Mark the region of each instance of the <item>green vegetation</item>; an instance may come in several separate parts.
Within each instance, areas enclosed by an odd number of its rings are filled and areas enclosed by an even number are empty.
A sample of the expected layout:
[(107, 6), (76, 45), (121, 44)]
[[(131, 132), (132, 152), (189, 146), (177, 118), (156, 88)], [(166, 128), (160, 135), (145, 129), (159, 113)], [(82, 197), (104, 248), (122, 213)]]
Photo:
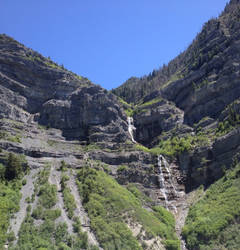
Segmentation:
[(100, 146), (95, 143), (92, 143), (90, 144), (85, 147), (84, 146), (84, 151), (89, 152), (87, 151), (92, 151), (101, 149)]
[(2, 139), (13, 142), (21, 143), (21, 136), (20, 134), (12, 135), (9, 133), (5, 131), (0, 131), (0, 139)]
[(24, 157), (20, 155), (16, 155), (10, 152), (6, 157), (6, 165), (0, 164), (0, 230), (0, 248), (1, 250), (7, 239), (12, 241), (14, 238), (12, 234), (13, 233), (7, 234), (7, 230), (9, 226), (10, 219), (13, 215), (15, 213), (19, 210), (19, 204), (21, 196), (20, 191), (22, 186), (22, 182), (21, 178), (25, 175), (24, 174), (27, 170), (27, 165)]
[(190, 137), (174, 137), (167, 140), (161, 141), (160, 142), (158, 146), (150, 150), (153, 152), (153, 153), (167, 155), (171, 157), (176, 156), (185, 151), (190, 151), (193, 147), (192, 140), (193, 142), (194, 137), (188, 136)]
[(180, 154), (184, 152), (187, 152), (192, 150), (196, 147), (206, 146), (210, 144), (211, 142), (210, 137), (205, 134), (200, 133), (194, 136), (190, 135), (189, 135), (185, 137), (181, 137), (175, 136), (169, 139), (160, 141), (159, 145), (157, 147), (150, 149), (150, 153), (151, 152), (155, 154), (161, 154), (166, 155), (170, 157), (175, 157)]
[(10, 250), (20, 250), (24, 249), (29, 250), (33, 249), (50, 250), (65, 250), (76, 249), (74, 250), (81, 249), (88, 249), (87, 247), (88, 245), (86, 236), (82, 237), (83, 236), (79, 234), (72, 236), (70, 236), (67, 231), (67, 225), (61, 222), (57, 224), (52, 219), (48, 219), (44, 220), (42, 224), (39, 226), (34, 225), (34, 220), (29, 213), (28, 213), (21, 227), (19, 234), (19, 238), (18, 243), (16, 247), (10, 247)]
[(118, 97), (119, 102), (128, 107), (131, 107), (131, 105), (124, 100), (122, 98)]
[(143, 152), (151, 153), (151, 149), (148, 148), (140, 144), (135, 144), (135, 148), (138, 150), (145, 151)]
[(207, 79), (202, 80), (200, 83), (195, 84), (197, 83), (193, 82), (192, 81), (192, 85), (195, 91), (197, 91), (208, 85), (209, 83)]
[[(144, 206), (145, 203), (152, 202), (152, 200), (146, 195), (141, 192), (136, 185), (137, 184), (129, 183), (127, 186), (127, 190), (131, 192)], [(165, 208), (164, 210), (166, 211)]]
[(56, 69), (64, 69), (64, 66), (62, 65), (58, 65), (58, 64), (54, 62), (49, 58), (48, 59), (44, 57), (37, 53), (33, 54), (28, 54), (26, 58), (27, 59), (33, 62), (39, 63), (44, 65), (48, 67), (50, 67)]
[(0, 181), (0, 234), (0, 249), (2, 249), (5, 243), (8, 238), (7, 230), (9, 226), (9, 223), (11, 216), (19, 210), (19, 204), (21, 196), (20, 192), (21, 186), (20, 181), (18, 180), (11, 180), (13, 181), (5, 182)]
[(221, 122), (218, 123), (218, 127), (216, 131), (216, 135), (219, 136), (221, 136), (228, 133), (236, 127), (240, 125), (240, 115), (237, 110), (237, 104), (240, 105), (237, 103), (233, 103), (233, 104), (228, 106), (226, 111), (228, 114), (225, 120)]
[(34, 62), (42, 62), (42, 60), (39, 56), (33, 55), (35, 56), (31, 55), (27, 55), (27, 59)]
[(51, 146), (55, 146), (57, 143), (57, 141), (53, 140), (47, 140), (48, 145)]
[(184, 78), (184, 75), (180, 73), (182, 72), (176, 72), (176, 73), (172, 75), (168, 81), (163, 84), (164, 85), (160, 87), (163, 88), (165, 88), (166, 87), (173, 82), (174, 82), (183, 78)]
[(47, 130), (49, 128), (47, 126), (38, 124), (38, 126), (37, 124), (38, 129), (43, 130)]
[(42, 185), (47, 183), (48, 181), (48, 180), (50, 173), (50, 166), (48, 165), (47, 164), (43, 170), (39, 172), (38, 177), (37, 184), (36, 182), (35, 189), (36, 189), (38, 185)]
[(124, 165), (122, 165), (118, 167), (117, 172), (118, 173), (120, 173), (127, 170), (128, 168), (128, 166)]
[(142, 145), (138, 144), (135, 145), (135, 148), (142, 151), (158, 155), (160, 154), (168, 156), (173, 158), (184, 152), (192, 151), (195, 147), (199, 147), (209, 145), (211, 142), (211, 138), (206, 134), (201, 133), (201, 132), (194, 136), (190, 135), (183, 137), (173, 136), (173, 137), (166, 140), (162, 140), (160, 141), (158, 146), (155, 147), (150, 149)]
[(74, 214), (74, 210), (76, 209), (76, 203), (74, 197), (71, 193), (71, 190), (67, 187), (66, 182), (67, 180), (68, 182), (69, 178), (67, 175), (62, 175), (61, 181), (61, 185), (63, 193), (64, 205), (66, 208), (68, 215), (69, 218), (72, 218)]
[[(67, 171), (68, 166), (64, 160), (62, 160), (60, 166), (60, 171), (64, 171), (62, 172)], [(65, 181), (63, 182), (68, 181), (69, 177), (68, 176), (64, 176), (62, 181)]]
[[(83, 203), (88, 213), (91, 220), (91, 228), (94, 230), (101, 245), (105, 249), (142, 249), (135, 237), (133, 237), (132, 233), (127, 226), (126, 223), (130, 221), (134, 221), (142, 225), (145, 232), (148, 238), (159, 236), (165, 240), (175, 241), (177, 247), (172, 249), (179, 249), (179, 244), (174, 231), (174, 218), (169, 212), (162, 208), (157, 209), (152, 212), (149, 212), (142, 208), (141, 196), (137, 190), (130, 186), (130, 191), (120, 185), (112, 178), (104, 172), (86, 166), (79, 171), (77, 176), (78, 180), (77, 182), (81, 196), (83, 197)], [(171, 221), (169, 218), (172, 216)]]
[(28, 166), (24, 155), (19, 155), (11, 153), (7, 154), (6, 165), (7, 166), (1, 165), (0, 170), (0, 179), (3, 180), (10, 180), (19, 179), (23, 177), (24, 173), (26, 173), (28, 170)]
[(14, 142), (21, 143), (21, 135), (17, 134), (19, 135), (12, 136), (8, 136), (7, 139), (9, 141)]
[(158, 155), (160, 154), (165, 155), (172, 158), (176, 157), (182, 153), (184, 152), (188, 152), (192, 150), (194, 150), (194, 148), (199, 147), (210, 145), (211, 141), (213, 140), (214, 136), (210, 136), (209, 134), (199, 131), (196, 135), (189, 135), (182, 137), (177, 136), (173, 136), (170, 138), (165, 140), (161, 140), (158, 145), (153, 148), (150, 149), (140, 144), (136, 144), (135, 147), (138, 150)]
[[(34, 194), (39, 196), (37, 207), (31, 212), (31, 205), (28, 206), (27, 211), (27, 215), (22, 224), (19, 233), (19, 238), (16, 246), (11, 246), (10, 244), (9, 250), (23, 250), (21, 249), (29, 250), (35, 249), (54, 250), (68, 250), (72, 249), (76, 250), (81, 249), (95, 250), (98, 249), (94, 246), (89, 246), (87, 234), (81, 231), (81, 225), (78, 219), (74, 218), (75, 221), (74, 226), (75, 235), (69, 235), (66, 223), (61, 222), (57, 223), (55, 220), (61, 216), (61, 209), (51, 209), (52, 206), (56, 204), (57, 198), (57, 193), (56, 186), (48, 183), (48, 180), (50, 172), (50, 168), (51, 167), (47, 166), (38, 174), (38, 178), (35, 184), (35, 189)], [(37, 222), (34, 220), (42, 220), (42, 223)], [(61, 178), (65, 181), (63, 182), (67, 181), (67, 178)], [(13, 238), (11, 234), (7, 238), (11, 237)]]
[(64, 67), (63, 66), (59, 66), (59, 65), (51, 61), (47, 61), (45, 62), (46, 66), (47, 66), (57, 69), (64, 69)]
[(50, 220), (54, 220), (58, 218), (60, 215), (61, 217), (61, 210), (59, 209), (54, 209), (56, 210), (50, 209), (46, 209), (45, 211), (41, 205), (38, 206), (34, 209), (32, 213), (32, 217), (35, 219)]
[(133, 109), (132, 105), (129, 104), (121, 98), (119, 96), (118, 99), (121, 104), (122, 104), (126, 114), (127, 114), (128, 117), (132, 117), (134, 112)]
[(163, 100), (161, 97), (156, 97), (158, 98), (155, 98), (149, 101), (137, 106), (137, 108), (142, 108), (147, 107), (160, 102)]
[(132, 117), (134, 113), (134, 110), (131, 108), (127, 108), (129, 109), (125, 109), (125, 112), (128, 117)]
[(202, 249), (206, 250), (215, 249), (239, 249), (240, 241), (239, 235), (240, 233), (240, 227), (238, 219), (240, 215), (240, 165), (237, 165), (234, 169), (227, 172), (225, 176), (210, 186), (203, 198), (190, 208), (183, 231), (183, 235), (186, 240), (189, 249)]
[(39, 201), (41, 205), (45, 208), (49, 208), (53, 207), (56, 204), (57, 200), (57, 189), (56, 185), (48, 184), (50, 183), (46, 183), (40, 187), (38, 195), (39, 195)]

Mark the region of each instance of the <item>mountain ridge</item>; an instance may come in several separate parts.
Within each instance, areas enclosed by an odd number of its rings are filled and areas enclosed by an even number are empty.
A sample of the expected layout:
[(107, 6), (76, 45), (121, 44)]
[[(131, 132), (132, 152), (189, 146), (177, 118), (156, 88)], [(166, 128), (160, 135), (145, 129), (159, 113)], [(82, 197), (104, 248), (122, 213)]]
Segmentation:
[[(237, 1), (230, 1), (226, 6), (223, 12), (219, 15), (219, 19), (213, 18), (204, 24), (202, 30), (198, 33), (196, 37), (186, 50), (178, 55), (178, 56), (169, 62), (167, 66), (165, 65), (158, 70), (153, 70), (153, 72), (148, 75), (141, 78), (133, 77), (128, 80), (124, 83), (111, 91), (124, 99), (129, 103), (137, 104), (143, 96), (142, 94), (138, 99), (139, 94), (137, 93), (143, 91), (136, 86), (138, 85), (143, 85), (142, 89), (149, 91), (149, 87), (146, 86), (146, 84), (152, 83), (150, 84), (153, 89), (150, 89), (151, 92), (158, 90), (163, 84), (169, 81), (174, 81), (169, 79), (178, 71), (184, 70), (184, 67), (188, 60), (191, 59), (192, 55), (194, 52), (192, 48), (197, 46), (196, 44), (204, 34), (208, 28), (210, 28), (212, 22), (216, 22), (217, 20), (224, 19), (223, 17), (226, 16), (230, 11), (233, 15), (238, 14), (236, 7), (240, 3)], [(126, 92), (129, 85), (133, 84), (135, 88), (135, 96), (136, 100), (129, 98), (124, 94), (124, 90)], [(228, 35), (230, 34), (225, 34), (226, 28), (224, 24), (220, 27), (220, 23), (219, 26), (223, 31), (224, 35)], [(177, 72), (180, 74), (186, 72)], [(156, 87), (153, 85), (156, 84)], [(181, 69), (182, 65), (183, 69)]]
[(129, 82), (111, 93), (92, 83), (88, 80), (69, 71), (5, 35), (0, 35), (0, 214), (0, 248), (13, 250), (24, 249), (120, 249), (145, 249), (190, 250), (222, 248), (227, 249), (238, 249), (239, 221), (239, 199), (240, 121), (240, 87), (239, 82), (240, 60), (240, 0), (231, 0), (218, 19), (213, 19), (206, 23), (191, 46), (167, 66), (143, 79), (131, 78)]

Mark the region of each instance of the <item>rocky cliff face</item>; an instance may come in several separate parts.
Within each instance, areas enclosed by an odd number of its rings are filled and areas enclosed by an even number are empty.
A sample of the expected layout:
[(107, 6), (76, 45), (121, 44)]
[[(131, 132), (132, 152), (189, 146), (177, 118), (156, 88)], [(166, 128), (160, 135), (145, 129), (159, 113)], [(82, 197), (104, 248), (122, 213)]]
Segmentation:
[[(211, 115), (215, 118), (224, 107), (238, 97), (237, 81), (239, 69), (239, 1), (232, 1), (226, 7), (224, 11), (218, 19), (213, 19), (207, 22), (187, 50), (170, 62), (167, 66), (163, 66), (160, 70), (154, 71), (147, 76), (140, 78), (131, 78), (125, 83), (112, 92), (121, 97), (129, 103), (138, 104), (147, 100), (160, 96), (172, 101), (180, 108), (185, 111), (185, 122), (191, 124), (195, 123), (205, 116)], [(228, 91), (222, 91), (227, 89), (228, 87)]]
[[(221, 168), (216, 169), (216, 165), (225, 165), (229, 167), (237, 153), (237, 145), (232, 147), (226, 143), (225, 149), (226, 155), (219, 151), (225, 143), (221, 144), (221, 142), (231, 138), (231, 133), (238, 134), (236, 128), (239, 124), (237, 116), (239, 116), (238, 104), (240, 96), (240, 86), (239, 82), (240, 66), (239, 62), (240, 48), (240, 31), (239, 27), (240, 9), (240, 5), (239, 1), (230, 1), (219, 18), (213, 19), (207, 22), (187, 50), (170, 62), (167, 66), (163, 66), (159, 71), (153, 71), (150, 75), (140, 78), (131, 78), (121, 86), (112, 92), (132, 104), (134, 123), (136, 130), (136, 136), (137, 140), (147, 146), (155, 146), (163, 140), (175, 137), (182, 138), (196, 136), (208, 137), (210, 141), (203, 149), (201, 143), (196, 144), (190, 154), (186, 152), (178, 157), (179, 162), (183, 169), (189, 169), (189, 183), (188, 187), (211, 182), (223, 174)], [(200, 171), (204, 165), (200, 162), (202, 158), (207, 159), (206, 171)], [(230, 120), (231, 126), (226, 125)], [(222, 127), (222, 123), (226, 124)], [(186, 157), (188, 158), (187, 164)]]
[(100, 87), (93, 84), (87, 79), (78, 76), (64, 69), (50, 60), (31, 50), (5, 35), (0, 35), (0, 73), (1, 81), (0, 90), (1, 98), (0, 102), (1, 108), (0, 118), (9, 118), (18, 121), (29, 123), (36, 121), (43, 125), (58, 128), (62, 130), (65, 137), (69, 139), (77, 139), (89, 142), (120, 142), (128, 139), (126, 117), (119, 106), (116, 98)]
[[(239, 2), (231, 1), (219, 18), (210, 20), (204, 25), (202, 30), (187, 50), (177, 57), (166, 66), (148, 76), (141, 79), (134, 78), (112, 91), (130, 103), (138, 104), (141, 99), (145, 100), (158, 96), (174, 102), (177, 107), (184, 111), (184, 122), (191, 126), (199, 121), (204, 117), (208, 116), (216, 119), (228, 104), (239, 98), (239, 55), (240, 45), (239, 22)], [(135, 95), (136, 99), (128, 98)], [(155, 96), (150, 96), (155, 92)]]
[[(14, 218), (8, 220), (5, 233), (10, 233), (16, 236), (16, 240), (12, 240), (10, 244), (17, 245), (21, 248), (25, 243), (24, 235), (26, 231), (21, 231), (28, 219), (32, 220), (31, 228), (46, 222), (43, 216), (40, 223), (36, 211), (40, 206), (43, 211), (47, 208), (40, 201), (42, 184), (40, 184), (41, 175), (47, 171), (48, 175), (44, 185), (54, 186), (58, 192), (54, 208), (59, 209), (61, 214), (56, 221), (56, 226), (59, 221), (66, 223), (67, 233), (74, 243), (76, 234), (74, 230), (77, 217), (81, 216), (83, 230), (88, 236), (88, 245), (105, 246), (105, 240), (101, 238), (100, 233), (96, 228), (94, 233), (89, 229), (91, 220), (96, 220), (88, 214), (83, 207), (85, 200), (79, 197), (78, 190), (76, 184), (77, 175), (76, 169), (83, 169), (90, 165), (92, 169), (104, 171), (113, 177), (122, 185), (126, 187), (130, 186), (133, 191), (129, 191), (125, 187), (125, 195), (134, 195), (130, 192), (139, 192), (137, 204), (142, 204), (139, 209), (143, 209), (142, 214), (155, 222), (159, 223), (157, 217), (153, 217), (153, 206), (161, 205), (174, 212), (182, 210), (182, 203), (185, 198), (183, 177), (176, 164), (171, 171), (172, 176), (169, 180), (170, 173), (165, 169), (161, 170), (166, 179), (166, 186), (170, 189), (162, 194), (160, 190), (158, 156), (141, 150), (131, 141), (131, 137), (128, 131), (127, 116), (117, 97), (98, 86), (95, 85), (85, 78), (78, 76), (5, 35), (0, 35), (0, 162), (0, 168), (4, 169), (9, 163), (8, 159), (12, 153), (24, 155), (30, 169), (30, 173), (26, 175), (25, 186), (21, 188), (22, 197), (19, 201), (20, 209)], [(165, 249), (164, 234), (150, 227), (143, 217), (136, 221), (136, 217), (130, 214), (126, 215), (123, 210), (119, 219), (127, 232), (135, 238), (138, 234), (139, 242), (149, 249)], [(144, 142), (158, 134), (158, 122), (166, 131), (176, 121), (183, 122), (182, 112), (170, 101), (162, 100), (162, 108), (153, 105), (154, 113), (163, 115), (159, 118), (156, 114), (155, 133), (143, 134), (144, 130), (137, 130), (138, 137)], [(73, 213), (75, 217), (71, 217), (67, 203), (66, 192), (70, 192), (72, 201), (76, 207)], [(139, 120), (143, 128), (151, 115), (139, 112)], [(172, 228), (169, 236), (178, 247), (178, 240), (174, 231), (174, 224), (170, 224)], [(67, 170), (70, 180), (63, 184), (64, 170), (68, 167), (72, 168)], [(0, 238), (0, 247), (9, 240)], [(5, 178), (1, 171), (0, 179)], [(174, 117), (170, 116), (172, 112), (176, 113)], [(125, 236), (121, 236), (123, 242), (125, 242)], [(133, 249), (142, 249), (140, 246)], [(35, 189), (40, 185), (40, 190)], [(167, 109), (169, 115), (165, 114)], [(142, 228), (139, 232), (137, 228)], [(81, 239), (83, 235), (78, 235)], [(51, 166), (49, 170), (47, 166)]]
[[(16, 236), (23, 237), (20, 226), (29, 221), (22, 221), (25, 216), (36, 226), (45, 220), (35, 210), (40, 207), (41, 193), (33, 190), (33, 186), (40, 185), (41, 173), (47, 169), (48, 176), (45, 184), (56, 186), (58, 202), (54, 206), (62, 211), (61, 215), (57, 220), (65, 221), (69, 235), (76, 236), (76, 217), (80, 214), (84, 221), (81, 225), (86, 233), (91, 244), (109, 249), (108, 244), (114, 237), (114, 245), (128, 244), (129, 249), (179, 249), (179, 242), (174, 231), (173, 217), (157, 205), (165, 207), (172, 213), (177, 221), (176, 230), (179, 239), (190, 202), (186, 200), (186, 191), (190, 192), (203, 184), (206, 188), (224, 175), (225, 171), (240, 160), (240, 87), (239, 83), (240, 65), (240, 0), (232, 0), (218, 19), (213, 19), (206, 23), (201, 31), (188, 49), (158, 71), (154, 71), (148, 76), (140, 78), (131, 78), (124, 84), (110, 93), (86, 79), (69, 71), (5, 35), (0, 36), (0, 162), (7, 167), (9, 163), (9, 153), (24, 154), (31, 170), (26, 179), (27, 185), (21, 189), (23, 194), (20, 203), (21, 207), (16, 218), (12, 218), (9, 223)], [(76, 202), (73, 213), (75, 217), (67, 216), (69, 209), (66, 205), (66, 192), (71, 192)], [(128, 130), (127, 116), (133, 117), (135, 128), (133, 141)], [(2, 172), (3, 168), (0, 164), (0, 181), (3, 176)], [(109, 211), (103, 210), (107, 203), (110, 207)], [(165, 226), (159, 229), (159, 219)], [(114, 224), (116, 219), (125, 225)], [(31, 202), (26, 198), (32, 195)], [(129, 196), (131, 203), (125, 199)], [(182, 242), (182, 250), (186, 248)], [(27, 209), (29, 202), (32, 207)], [(107, 235), (102, 235), (103, 230)], [(20, 244), (24, 239), (20, 238)]]

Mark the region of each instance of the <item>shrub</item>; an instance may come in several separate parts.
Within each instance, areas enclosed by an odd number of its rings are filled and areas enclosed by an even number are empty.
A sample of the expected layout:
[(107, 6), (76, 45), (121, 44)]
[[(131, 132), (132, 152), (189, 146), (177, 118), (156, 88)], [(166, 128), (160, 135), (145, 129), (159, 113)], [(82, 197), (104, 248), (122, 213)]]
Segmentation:
[(181, 137), (175, 136), (167, 140), (162, 140), (157, 147), (153, 148), (149, 150), (151, 153), (157, 154), (161, 154), (166, 155), (170, 157), (175, 157), (185, 152), (188, 152), (192, 150), (196, 147), (200, 147), (209, 145), (211, 141), (210, 140), (209, 136), (204, 134), (200, 134), (193, 136), (189, 135), (185, 137)]
[(70, 218), (72, 218), (74, 214), (74, 210), (76, 209), (76, 203), (74, 197), (71, 193), (71, 190), (67, 187), (66, 182), (67, 180), (68, 182), (69, 178), (67, 175), (63, 174), (61, 178), (61, 185), (63, 193), (64, 205), (67, 211), (69, 219)]
[(165, 246), (167, 250), (176, 250), (180, 249), (180, 242), (175, 240), (166, 240), (164, 243)]
[(63, 191), (64, 205), (66, 208), (68, 213), (68, 217), (71, 218), (72, 218), (74, 214), (74, 210), (76, 209), (76, 203), (74, 197), (71, 193), (71, 190), (70, 189), (66, 187)]
[(23, 179), (22, 181), (22, 185), (26, 185), (27, 182), (26, 179)]
[(43, 218), (46, 220), (48, 219), (53, 221), (57, 219), (57, 218), (61, 216), (61, 210), (59, 209), (52, 210), (48, 209), (46, 210), (45, 210), (43, 214)]
[(42, 219), (43, 217), (43, 212), (44, 214), (43, 207), (42, 206), (38, 206), (33, 210), (32, 215), (32, 217), (36, 219)]
[[(101, 246), (105, 249), (141, 249), (141, 247), (126, 225), (124, 219), (124, 215), (128, 217), (142, 225), (144, 230), (146, 231), (150, 238), (157, 235), (166, 239), (178, 241), (174, 232), (174, 228), (173, 224), (169, 223), (170, 219), (160, 220), (161, 214), (156, 215), (157, 212), (149, 212), (142, 207), (142, 202), (144, 195), (139, 193), (140, 191), (132, 186), (129, 187), (132, 192), (121, 186), (111, 177), (106, 174), (105, 172), (93, 169), (89, 167), (85, 167), (79, 171), (77, 177), (79, 190), (83, 199), (84, 206), (88, 212), (91, 222), (91, 228), (95, 231)], [(170, 214), (168, 211), (165, 212)]]
[(10, 239), (12, 235), (12, 234), (8, 235), (7, 232), (9, 225), (9, 221), (12, 215), (18, 211), (19, 209), (19, 204), (21, 196), (19, 188), (16, 188), (15, 182), (18, 180), (14, 180), (5, 184), (5, 182), (0, 182), (0, 226), (1, 230), (0, 231), (0, 249), (2, 249), (9, 235)]
[(201, 245), (201, 250), (212, 244), (224, 246), (228, 243), (223, 240), (222, 236), (223, 234), (226, 239), (230, 233), (234, 233), (227, 230), (234, 224), (236, 219), (240, 216), (240, 196), (239, 192), (240, 186), (240, 164), (234, 170), (228, 171), (226, 175), (222, 178), (210, 186), (203, 198), (190, 208), (183, 231), (183, 235), (186, 240), (187, 244), (190, 249), (198, 249)]
[(10, 232), (9, 232), (7, 236), (7, 240), (10, 242), (14, 241), (16, 239), (15, 235), (13, 231), (12, 231)]
[(60, 170), (62, 171), (66, 171), (67, 167), (67, 165), (65, 161), (63, 160), (61, 161)]
[(7, 160), (7, 164), (5, 174), (5, 178), (9, 180), (16, 179), (14, 178), (19, 178), (22, 173), (28, 169), (28, 165), (27, 164), (24, 156), (18, 155), (11, 153), (9, 153), (8, 156)]
[(5, 178), (6, 167), (2, 164), (0, 162), (0, 180), (4, 180)]
[(52, 185), (48, 183), (45, 184), (41, 186), (38, 194), (39, 196), (39, 201), (41, 205), (43, 205), (44, 208), (50, 208), (56, 204), (57, 200), (57, 190), (56, 185)]
[(128, 169), (128, 166), (122, 165), (118, 167), (117, 172), (119, 174), (124, 171)]

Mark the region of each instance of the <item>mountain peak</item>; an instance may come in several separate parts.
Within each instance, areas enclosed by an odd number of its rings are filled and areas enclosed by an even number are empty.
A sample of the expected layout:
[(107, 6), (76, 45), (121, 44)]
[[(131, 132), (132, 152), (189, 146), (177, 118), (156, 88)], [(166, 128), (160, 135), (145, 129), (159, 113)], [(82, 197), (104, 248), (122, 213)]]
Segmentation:
[(240, 0), (230, 0), (230, 1), (226, 6), (224, 12), (230, 12), (235, 10), (237, 4), (238, 6), (240, 4)]

